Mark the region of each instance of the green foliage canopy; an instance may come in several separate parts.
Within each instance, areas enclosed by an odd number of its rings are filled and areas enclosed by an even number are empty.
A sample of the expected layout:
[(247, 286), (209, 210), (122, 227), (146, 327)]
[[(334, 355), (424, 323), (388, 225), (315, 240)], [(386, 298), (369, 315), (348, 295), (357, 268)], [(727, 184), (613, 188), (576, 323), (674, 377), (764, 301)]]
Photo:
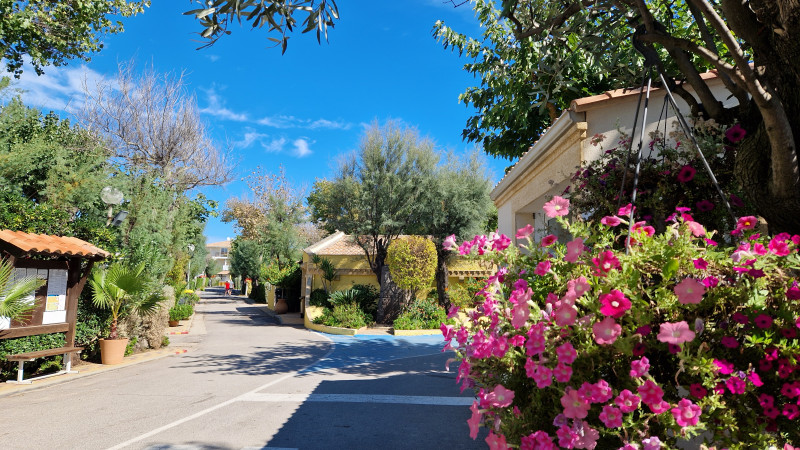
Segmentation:
[(24, 57), (29, 57), (35, 71), (40, 75), (44, 72), (43, 67), (49, 65), (62, 66), (72, 59), (89, 60), (89, 55), (103, 48), (102, 38), (103, 34), (115, 34), (124, 31), (121, 21), (113, 19), (120, 17), (129, 17), (143, 12), (145, 7), (149, 7), (151, 1), (101, 0), (63, 1), (41, 0), (1, 0), (0, 5), (0, 48), (7, 70), (17, 77), (21, 76)]

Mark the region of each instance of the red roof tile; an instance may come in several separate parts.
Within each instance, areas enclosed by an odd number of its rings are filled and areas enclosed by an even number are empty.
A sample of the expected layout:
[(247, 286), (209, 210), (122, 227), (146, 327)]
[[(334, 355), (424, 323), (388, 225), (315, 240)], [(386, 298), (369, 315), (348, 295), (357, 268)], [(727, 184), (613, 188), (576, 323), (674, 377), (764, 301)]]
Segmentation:
[(5, 230), (0, 230), (0, 241), (16, 249), (21, 254), (31, 254), (51, 256), (83, 257), (90, 259), (102, 259), (111, 255), (108, 252), (96, 247), (89, 243), (74, 237), (66, 237), (38, 234), (31, 234), (17, 231)]

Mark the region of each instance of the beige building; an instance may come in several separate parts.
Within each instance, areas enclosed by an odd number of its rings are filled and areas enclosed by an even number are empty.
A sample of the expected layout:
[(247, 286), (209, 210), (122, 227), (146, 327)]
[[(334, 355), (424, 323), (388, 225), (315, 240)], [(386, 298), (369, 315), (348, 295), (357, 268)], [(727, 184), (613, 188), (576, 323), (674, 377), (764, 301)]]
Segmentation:
[[(337, 232), (310, 246), (303, 251), (302, 270), (304, 282), (302, 296), (307, 307), (312, 289), (323, 288), (321, 271), (311, 261), (312, 255), (317, 255), (329, 259), (336, 268), (336, 277), (332, 283), (331, 292), (350, 289), (354, 284), (366, 284), (379, 287), (377, 278), (370, 267), (363, 250), (350, 236), (338, 230)], [(469, 261), (456, 257), (448, 264), (449, 282), (455, 284), (468, 277), (485, 277), (491, 274), (490, 268), (482, 267), (478, 261)]]
[(230, 280), (230, 272), (229, 257), (231, 246), (231, 238), (226, 239), (228, 240), (207, 244), (206, 246), (210, 257), (221, 264), (222, 270), (215, 275), (220, 277), (221, 282)]
[[(491, 192), (491, 197), (498, 209), (498, 230), (514, 239), (516, 230), (530, 224), (534, 226), (533, 238), (537, 241), (549, 233), (560, 234), (554, 219), (548, 220), (542, 209), (543, 205), (555, 195), (562, 195), (570, 183), (570, 179), (583, 162), (597, 160), (604, 149), (614, 148), (620, 137), (618, 129), (630, 135), (639, 98), (640, 89), (610, 91), (600, 95), (578, 99), (542, 134), (540, 138), (519, 160)], [(646, 136), (658, 128), (663, 130), (665, 122), (658, 121), (666, 93), (663, 89), (651, 89)], [(702, 75), (716, 97), (727, 106), (736, 103), (714, 71)], [(667, 131), (673, 130), (672, 123), (676, 120), (671, 108), (666, 120)], [(688, 114), (689, 107), (676, 95), (676, 101), (684, 114)], [(597, 145), (591, 144), (592, 137), (601, 134), (606, 138)], [(638, 143), (640, 129), (638, 125), (634, 142)]]

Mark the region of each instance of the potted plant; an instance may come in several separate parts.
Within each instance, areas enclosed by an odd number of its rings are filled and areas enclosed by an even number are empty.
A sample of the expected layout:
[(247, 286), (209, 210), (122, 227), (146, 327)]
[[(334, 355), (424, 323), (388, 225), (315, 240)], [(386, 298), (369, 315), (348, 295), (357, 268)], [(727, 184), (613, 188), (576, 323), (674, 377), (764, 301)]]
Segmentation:
[(103, 364), (117, 364), (122, 362), (128, 342), (128, 338), (120, 338), (118, 331), (118, 321), (130, 312), (135, 310), (142, 314), (150, 314), (157, 310), (163, 298), (160, 293), (147, 293), (147, 281), (143, 275), (144, 267), (143, 263), (136, 267), (131, 267), (117, 262), (106, 269), (98, 269), (93, 272), (89, 282), (93, 292), (93, 302), (97, 307), (111, 310), (112, 317), (108, 339), (100, 339), (101, 357)]
[(193, 306), (189, 303), (179, 303), (172, 307), (169, 311), (169, 326), (178, 326), (180, 320), (184, 320), (189, 318), (194, 313)]

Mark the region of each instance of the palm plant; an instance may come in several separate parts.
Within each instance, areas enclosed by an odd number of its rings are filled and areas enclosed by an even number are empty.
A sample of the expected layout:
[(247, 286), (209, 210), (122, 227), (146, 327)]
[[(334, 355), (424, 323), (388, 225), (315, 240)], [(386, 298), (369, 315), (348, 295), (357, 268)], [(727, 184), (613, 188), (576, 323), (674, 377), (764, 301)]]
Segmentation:
[(314, 254), (312, 257), (312, 262), (321, 270), (322, 274), (323, 284), (323, 288), (325, 289), (326, 293), (330, 293), (330, 288), (336, 276), (336, 268), (330, 259)]
[(14, 269), (13, 265), (4, 259), (0, 261), (0, 317), (4, 317), (10, 320), (17, 320), (23, 318), (35, 308), (35, 302), (31, 301), (29, 295), (34, 291), (43, 285), (46, 282), (37, 278), (27, 277), (16, 280), (12, 280), (12, 276)]
[(151, 314), (157, 310), (164, 297), (159, 293), (147, 293), (147, 279), (143, 276), (144, 264), (132, 267), (117, 262), (106, 269), (98, 269), (93, 272), (89, 282), (93, 290), (93, 302), (96, 307), (111, 310), (112, 320), (108, 339), (119, 339), (117, 327), (119, 319), (125, 316), (128, 312), (135, 310), (142, 314)]

